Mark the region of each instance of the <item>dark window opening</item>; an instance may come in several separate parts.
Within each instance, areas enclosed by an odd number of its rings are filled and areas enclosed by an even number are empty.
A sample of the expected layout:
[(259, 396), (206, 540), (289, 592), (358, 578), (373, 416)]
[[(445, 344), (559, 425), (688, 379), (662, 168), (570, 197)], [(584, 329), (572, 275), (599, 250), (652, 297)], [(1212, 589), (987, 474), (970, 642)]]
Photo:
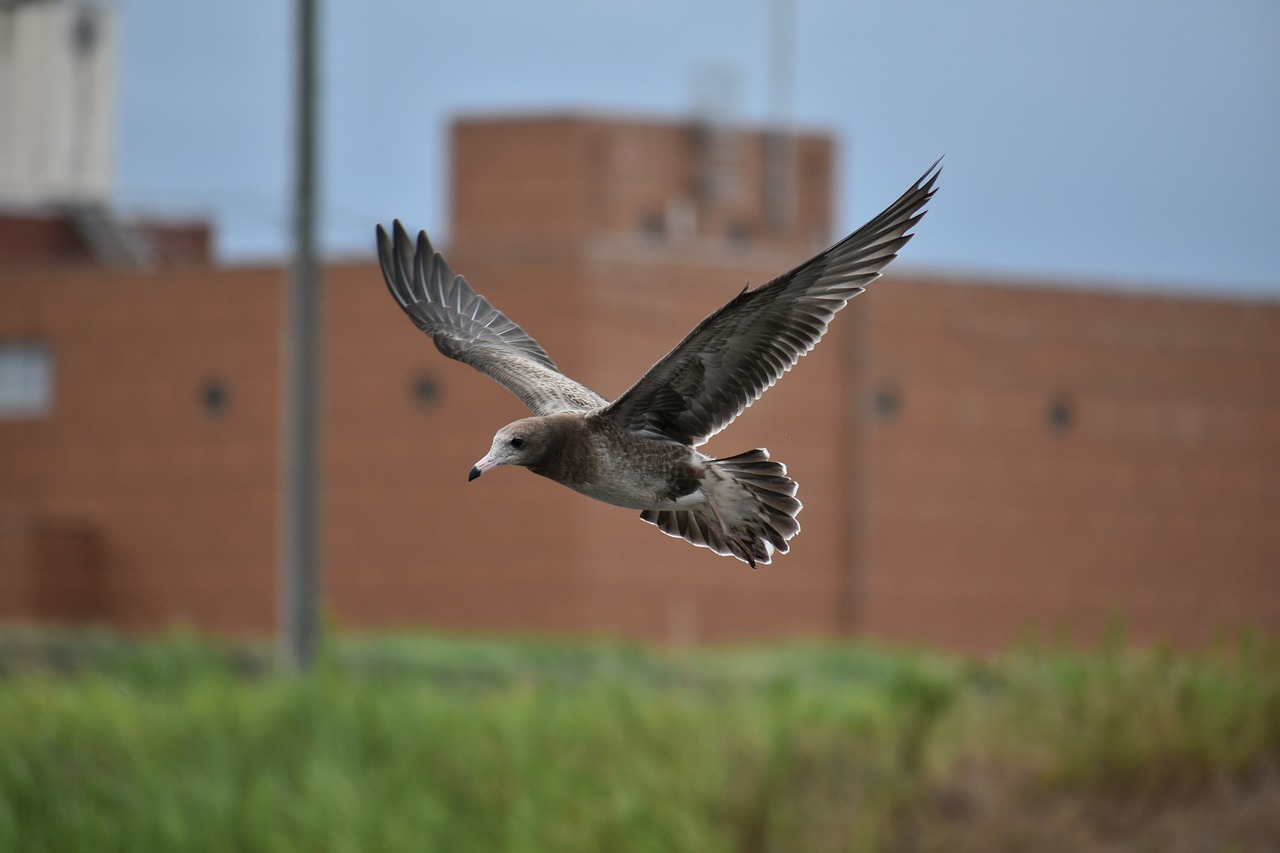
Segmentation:
[(899, 417), (902, 403), (900, 393), (897, 387), (891, 384), (882, 384), (873, 391), (871, 398), (871, 409), (877, 421), (883, 424), (893, 423)]
[(653, 211), (648, 211), (641, 214), (638, 225), (640, 231), (644, 236), (655, 239), (660, 239), (664, 236), (665, 230), (665, 221), (662, 213)]
[(77, 14), (72, 27), (72, 42), (75, 48), (79, 53), (86, 54), (92, 51), (98, 42), (98, 26), (94, 15), (89, 9), (83, 9)]
[(224, 382), (218, 378), (214, 378), (205, 382), (200, 392), (200, 398), (201, 404), (207, 416), (213, 419), (219, 418), (225, 414), (229, 406), (229, 392)]
[(742, 248), (750, 246), (752, 239), (752, 234), (750, 226), (740, 221), (732, 221), (727, 224), (726, 235), (730, 242), (736, 246)]
[(1060, 396), (1050, 400), (1045, 413), (1047, 426), (1051, 434), (1062, 436), (1071, 430), (1075, 417), (1074, 407), (1068, 398)]
[(434, 407), (439, 400), (441, 393), (440, 384), (431, 376), (420, 376), (413, 381), (411, 391), (414, 402), (421, 408), (428, 409)]

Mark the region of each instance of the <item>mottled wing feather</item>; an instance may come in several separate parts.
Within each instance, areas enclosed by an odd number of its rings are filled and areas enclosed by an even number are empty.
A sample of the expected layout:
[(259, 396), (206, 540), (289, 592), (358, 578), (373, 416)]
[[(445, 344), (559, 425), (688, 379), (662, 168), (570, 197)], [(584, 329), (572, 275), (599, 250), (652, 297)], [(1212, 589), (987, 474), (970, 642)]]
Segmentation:
[(910, 190), (862, 228), (802, 265), (754, 290), (748, 289), (705, 319), (678, 345), (601, 413), (633, 432), (655, 439), (698, 445), (725, 427), (818, 343), (836, 312), (874, 280), (911, 237), (910, 229), (922, 218), (924, 206), (932, 196), (940, 170), (936, 162)]
[(419, 232), (416, 247), (398, 220), (394, 224), (391, 238), (380, 224), (377, 228), (378, 253), (384, 278), (395, 300), (422, 331), (429, 335), (441, 353), (481, 371), (515, 394), (538, 416), (569, 411), (589, 411), (605, 405), (606, 401), (593, 391), (561, 374), (547, 353), (530, 335), (472, 290), (464, 277), (455, 274), (441, 254), (434, 250), (425, 232)]

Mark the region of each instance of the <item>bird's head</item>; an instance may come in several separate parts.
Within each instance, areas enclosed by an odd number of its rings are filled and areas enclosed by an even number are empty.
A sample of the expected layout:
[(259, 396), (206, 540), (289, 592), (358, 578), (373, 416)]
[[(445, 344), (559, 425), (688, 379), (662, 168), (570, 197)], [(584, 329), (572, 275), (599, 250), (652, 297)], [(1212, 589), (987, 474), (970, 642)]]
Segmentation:
[(551, 440), (552, 429), (545, 419), (536, 417), (518, 420), (501, 428), (495, 435), (489, 452), (471, 468), (468, 480), (474, 480), (486, 471), (499, 466), (508, 465), (530, 466), (542, 459)]

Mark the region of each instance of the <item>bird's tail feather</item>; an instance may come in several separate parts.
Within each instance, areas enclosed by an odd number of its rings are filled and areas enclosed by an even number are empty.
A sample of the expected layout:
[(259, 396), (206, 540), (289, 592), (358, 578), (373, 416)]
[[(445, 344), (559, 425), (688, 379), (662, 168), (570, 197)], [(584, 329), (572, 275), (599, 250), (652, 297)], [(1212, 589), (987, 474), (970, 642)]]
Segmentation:
[(770, 460), (767, 449), (755, 449), (736, 456), (707, 462), (719, 476), (713, 479), (709, 503), (687, 510), (645, 510), (640, 517), (668, 535), (685, 539), (698, 547), (706, 547), (720, 555), (733, 556), (751, 565), (770, 563), (774, 552), (785, 553), (789, 550), (788, 540), (800, 531), (796, 516), (803, 506), (796, 497), (797, 483), (787, 476), (785, 465)]

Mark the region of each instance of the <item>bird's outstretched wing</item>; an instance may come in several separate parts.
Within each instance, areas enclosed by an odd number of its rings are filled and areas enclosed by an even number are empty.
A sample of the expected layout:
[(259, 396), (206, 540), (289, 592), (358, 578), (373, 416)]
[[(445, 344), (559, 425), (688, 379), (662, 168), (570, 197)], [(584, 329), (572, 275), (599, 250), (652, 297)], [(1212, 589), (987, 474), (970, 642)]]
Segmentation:
[(563, 375), (542, 347), (525, 331), (473, 291), (463, 276), (455, 275), (441, 254), (434, 250), (424, 230), (420, 231), (415, 245), (397, 219), (390, 238), (380, 224), (377, 228), (377, 243), (382, 272), (391, 293), (413, 322), (433, 340), (439, 352), (483, 372), (516, 395), (538, 416), (571, 411), (587, 412), (607, 404), (601, 396)]
[(756, 289), (744, 291), (706, 319), (598, 416), (612, 419), (630, 431), (654, 439), (699, 445), (729, 424), (821, 340), (833, 316), (870, 283), (910, 239), (910, 229), (922, 218), (924, 205), (931, 199), (940, 170), (936, 162), (904, 195), (860, 229), (802, 265)]

